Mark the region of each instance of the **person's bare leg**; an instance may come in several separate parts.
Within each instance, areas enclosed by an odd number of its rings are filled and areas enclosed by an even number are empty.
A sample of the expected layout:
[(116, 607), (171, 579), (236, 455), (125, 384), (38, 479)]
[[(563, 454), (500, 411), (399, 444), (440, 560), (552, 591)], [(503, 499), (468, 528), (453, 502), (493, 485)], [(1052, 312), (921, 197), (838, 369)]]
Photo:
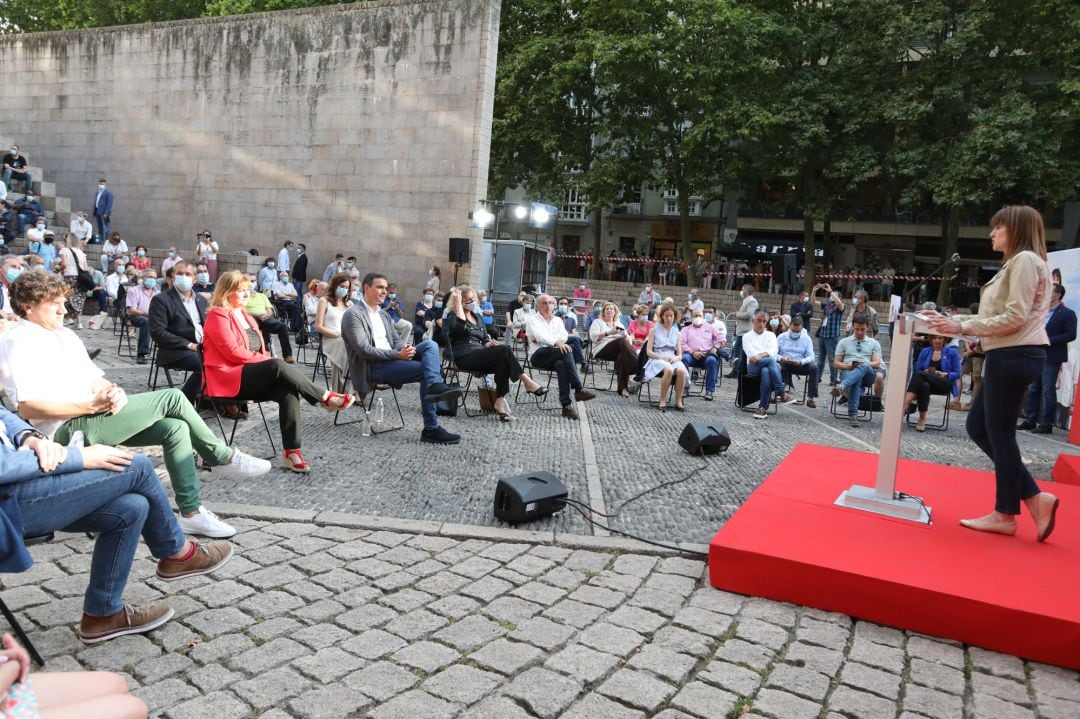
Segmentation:
[(667, 396), (670, 388), (672, 377), (673, 368), (669, 365), (663, 369), (661, 376), (660, 394), (659, 401), (659, 409), (665, 409), (666, 405)]
[(527, 373), (523, 372), (517, 379), (524, 384), (526, 391), (532, 392), (540, 387), (539, 383), (532, 379)]
[(683, 407), (683, 395), (687, 379), (687, 374), (680, 371), (674, 371), (676, 388), (675, 393), (676, 398), (675, 405), (677, 407)]
[(43, 719), (146, 719), (148, 712), (146, 705), (139, 699), (130, 695), (126, 682), (120, 675), (110, 672), (43, 672), (31, 674), (31, 679)]

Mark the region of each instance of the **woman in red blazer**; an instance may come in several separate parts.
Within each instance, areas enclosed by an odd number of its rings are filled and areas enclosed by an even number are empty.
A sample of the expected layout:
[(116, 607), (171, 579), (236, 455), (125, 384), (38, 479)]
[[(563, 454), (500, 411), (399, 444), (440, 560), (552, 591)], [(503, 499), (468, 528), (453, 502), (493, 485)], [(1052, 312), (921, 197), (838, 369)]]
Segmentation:
[(281, 359), (273, 358), (266, 350), (256, 320), (244, 311), (251, 291), (251, 282), (243, 273), (228, 271), (219, 276), (205, 321), (203, 344), (206, 391), (212, 397), (231, 400), (274, 401), (279, 405), (279, 422), (284, 447), (283, 466), (295, 472), (307, 472), (311, 469), (300, 453), (300, 396), (312, 404), (318, 403), (330, 412), (346, 409), (354, 403), (353, 395), (323, 391)]

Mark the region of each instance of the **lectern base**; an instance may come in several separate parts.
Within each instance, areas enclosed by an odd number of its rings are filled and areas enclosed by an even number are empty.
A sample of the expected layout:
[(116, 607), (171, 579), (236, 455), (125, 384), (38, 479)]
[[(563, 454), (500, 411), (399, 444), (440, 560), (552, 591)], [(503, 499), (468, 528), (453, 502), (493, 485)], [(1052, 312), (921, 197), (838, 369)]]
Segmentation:
[(907, 520), (924, 524), (931, 524), (931, 508), (925, 506), (916, 499), (908, 498), (898, 498), (890, 499), (878, 497), (874, 488), (858, 485), (852, 485), (849, 489), (841, 493), (835, 503), (836, 505), (875, 513), (894, 518)]

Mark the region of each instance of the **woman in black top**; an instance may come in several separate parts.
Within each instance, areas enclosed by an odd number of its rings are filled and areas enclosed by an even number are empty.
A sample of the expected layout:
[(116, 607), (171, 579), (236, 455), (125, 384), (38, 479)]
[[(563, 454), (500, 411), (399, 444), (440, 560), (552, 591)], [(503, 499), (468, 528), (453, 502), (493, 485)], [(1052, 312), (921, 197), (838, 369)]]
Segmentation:
[(496, 342), (485, 330), (474, 290), (467, 285), (452, 289), (449, 295), (449, 312), (445, 321), (445, 329), (454, 364), (461, 370), (495, 375), (497, 400), (494, 408), (503, 422), (511, 421), (510, 408), (505, 396), (509, 394), (511, 379), (521, 381), (529, 393), (541, 396), (547, 391), (525, 373), (510, 346)]

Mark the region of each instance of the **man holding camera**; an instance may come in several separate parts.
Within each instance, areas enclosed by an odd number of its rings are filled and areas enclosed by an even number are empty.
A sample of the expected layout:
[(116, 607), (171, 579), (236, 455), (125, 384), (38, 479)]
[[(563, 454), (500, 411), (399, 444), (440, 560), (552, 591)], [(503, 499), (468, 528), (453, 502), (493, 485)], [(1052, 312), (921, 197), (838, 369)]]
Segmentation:
[(824, 378), (824, 372), (826, 361), (829, 367), (830, 386), (836, 387), (837, 379), (837, 370), (834, 363), (835, 354), (841, 333), (841, 324), (844, 308), (844, 304), (838, 293), (832, 290), (831, 286), (826, 283), (819, 283), (814, 286), (811, 293), (815, 299), (820, 288), (829, 294), (828, 299), (820, 303), (823, 313), (822, 323), (819, 327), (817, 334), (819, 340), (818, 363), (818, 373), (819, 381)]
[(832, 389), (832, 397), (839, 398), (843, 393), (847, 395), (848, 416), (852, 426), (859, 426), (856, 417), (859, 411), (861, 397), (863, 388), (874, 387), (879, 380), (879, 373), (883, 378), (880, 343), (875, 339), (866, 335), (870, 319), (864, 314), (856, 314), (853, 319), (853, 334), (841, 339), (836, 347), (833, 366), (841, 372), (841, 383)]

